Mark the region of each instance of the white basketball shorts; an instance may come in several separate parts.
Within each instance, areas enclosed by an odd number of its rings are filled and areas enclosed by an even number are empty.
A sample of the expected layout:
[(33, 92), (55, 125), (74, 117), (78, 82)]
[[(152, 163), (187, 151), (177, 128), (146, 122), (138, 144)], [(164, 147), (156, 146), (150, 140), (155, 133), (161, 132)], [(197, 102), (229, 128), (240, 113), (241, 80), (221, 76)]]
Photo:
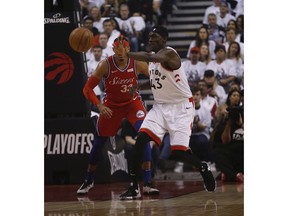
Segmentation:
[(187, 101), (180, 103), (175, 104), (161, 103), (155, 103), (146, 116), (139, 131), (145, 132), (159, 145), (161, 144), (164, 136), (167, 131), (170, 135), (170, 139), (171, 149), (173, 150), (177, 149), (182, 150), (187, 150), (189, 147), (189, 142), (195, 110), (193, 102), (190, 102), (187, 98)]

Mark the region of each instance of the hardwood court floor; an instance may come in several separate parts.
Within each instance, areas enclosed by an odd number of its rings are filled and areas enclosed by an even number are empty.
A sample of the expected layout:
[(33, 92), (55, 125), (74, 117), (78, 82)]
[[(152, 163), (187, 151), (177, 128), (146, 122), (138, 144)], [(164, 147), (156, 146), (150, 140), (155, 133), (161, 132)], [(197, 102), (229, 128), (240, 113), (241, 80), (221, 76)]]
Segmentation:
[(85, 196), (77, 196), (76, 191), (80, 185), (52, 186), (45, 186), (44, 197), (45, 202), (44, 206), (45, 210), (44, 216), (92, 216), (96, 215), (103, 216), (150, 216), (154, 215), (165, 216), (175, 216), (179, 215), (184, 216), (192, 215), (199, 216), (244, 216), (244, 184), (228, 183), (222, 184), (219, 180), (217, 183), (217, 188), (215, 192), (210, 193), (203, 190), (203, 181), (189, 181), (185, 180), (159, 181), (159, 180), (154, 183), (160, 191), (160, 195), (156, 196), (143, 196), (141, 200), (125, 201), (119, 200), (119, 196), (127, 187), (129, 183), (125, 182), (106, 184), (97, 184), (89, 191), (89, 195)]

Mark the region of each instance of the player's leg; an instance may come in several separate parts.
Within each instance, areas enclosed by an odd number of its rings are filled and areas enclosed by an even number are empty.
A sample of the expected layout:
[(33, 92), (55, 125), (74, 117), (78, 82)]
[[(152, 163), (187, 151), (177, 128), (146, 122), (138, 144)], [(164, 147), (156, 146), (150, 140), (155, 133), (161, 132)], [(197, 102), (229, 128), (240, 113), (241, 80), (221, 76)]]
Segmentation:
[(131, 181), (130, 186), (127, 191), (121, 194), (120, 197), (121, 199), (128, 200), (138, 198), (142, 197), (141, 196), (138, 182), (140, 175), (140, 171), (142, 166), (145, 149), (147, 145), (147, 144), (151, 139), (147, 133), (143, 132), (139, 132), (138, 135), (134, 148), (132, 166), (132, 170), (130, 171), (130, 175)]
[[(102, 149), (106, 142), (108, 137), (110, 136), (114, 136), (117, 132), (121, 126), (121, 123), (123, 114), (118, 111), (118, 112), (111, 108), (110, 109), (112, 110), (113, 114), (111, 118), (109, 119), (105, 119), (101, 114), (99, 117), (97, 121), (96, 127), (96, 131), (94, 135), (94, 138), (92, 146), (89, 157), (89, 162), (85, 179), (83, 183), (77, 191), (77, 194), (87, 194), (88, 192), (94, 185), (95, 174), (99, 160), (102, 156), (101, 151), (102, 153)], [(113, 122), (113, 124), (110, 123)]]
[(140, 130), (144, 130), (143, 131), (138, 133), (138, 135), (134, 149), (133, 159), (132, 164), (132, 169), (130, 173), (131, 179), (131, 185), (127, 191), (120, 195), (121, 200), (122, 199), (131, 199), (140, 197), (141, 195), (140, 196), (137, 194), (139, 190), (138, 186), (139, 174), (145, 153), (145, 147), (147, 151), (147, 152), (146, 155), (150, 155), (148, 153), (151, 152), (151, 148), (150, 151), (147, 146), (147, 142), (148, 143), (152, 140), (156, 142), (158, 144), (160, 144), (163, 137), (165, 133), (162, 128), (155, 123), (155, 119), (157, 119), (157, 123), (159, 122), (163, 123), (163, 119), (161, 119), (161, 116), (157, 115), (157, 111), (155, 111), (155, 105), (149, 112), (145, 118)]
[(89, 162), (87, 170), (85, 179), (83, 183), (77, 191), (77, 194), (87, 194), (90, 189), (94, 186), (94, 183), (95, 173), (99, 159), (101, 156), (101, 152), (104, 145), (105, 144), (108, 137), (99, 136), (97, 130), (94, 135), (94, 138), (91, 151), (90, 152), (89, 158)]
[[(152, 166), (151, 168), (152, 160), (152, 152), (150, 142), (148, 142), (145, 147), (142, 166), (143, 180), (143, 194), (146, 195), (157, 195), (159, 194), (159, 190), (153, 187), (152, 182)], [(143, 120), (139, 120), (135, 122), (134, 127), (136, 131), (139, 131), (140, 127), (141, 127)]]
[[(165, 117), (169, 124), (167, 125), (170, 136), (171, 153), (172, 159), (186, 163), (194, 166), (199, 169), (200, 173), (203, 178), (204, 182), (204, 188), (208, 191), (215, 191), (216, 187), (216, 182), (210, 168), (207, 163), (201, 161), (196, 155), (192, 153), (189, 147), (189, 142), (191, 133), (192, 123), (194, 116), (194, 109), (185, 109), (188, 105), (187, 103), (180, 104), (168, 105), (165, 107), (167, 115)], [(172, 115), (166, 110), (171, 110)], [(171, 119), (175, 119), (175, 121), (171, 121)]]
[(158, 189), (155, 188), (152, 182), (152, 151), (151, 146), (149, 141), (146, 145), (144, 154), (142, 166), (143, 178), (143, 194), (146, 195), (157, 195), (160, 193)]

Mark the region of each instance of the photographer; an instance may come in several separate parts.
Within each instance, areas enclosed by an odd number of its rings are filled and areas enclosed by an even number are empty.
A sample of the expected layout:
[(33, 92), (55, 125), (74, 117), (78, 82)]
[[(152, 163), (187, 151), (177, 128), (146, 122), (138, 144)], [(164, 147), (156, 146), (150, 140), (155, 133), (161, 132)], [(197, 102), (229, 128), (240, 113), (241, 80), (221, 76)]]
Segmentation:
[(211, 136), (211, 141), (213, 145), (213, 157), (216, 163), (216, 167), (221, 171), (221, 177), (222, 181), (233, 181), (244, 182), (244, 116), (244, 107), (239, 105), (240, 103), (241, 93), (237, 90), (232, 90), (228, 95), (226, 103), (219, 107), (218, 114), (218, 120), (216, 125)]

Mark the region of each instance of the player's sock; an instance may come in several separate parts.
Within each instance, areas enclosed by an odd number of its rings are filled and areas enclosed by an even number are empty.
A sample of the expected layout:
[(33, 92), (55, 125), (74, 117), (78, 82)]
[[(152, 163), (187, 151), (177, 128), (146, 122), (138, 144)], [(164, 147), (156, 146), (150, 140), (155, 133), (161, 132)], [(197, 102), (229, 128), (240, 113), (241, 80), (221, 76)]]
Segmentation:
[(94, 138), (92, 148), (90, 152), (89, 159), (89, 164), (94, 165), (96, 165), (97, 164), (99, 159), (101, 156), (102, 149), (106, 142), (108, 137), (103, 137), (98, 135), (96, 131)]
[(92, 148), (90, 152), (89, 158), (89, 162), (88, 169), (87, 171), (85, 180), (90, 183), (92, 183), (94, 180), (95, 176), (95, 172), (99, 159), (101, 156), (102, 149), (106, 142), (108, 137), (103, 137), (99, 136), (97, 132), (94, 134), (94, 138)]
[(151, 152), (151, 147), (149, 141), (146, 145), (144, 155), (143, 161), (147, 164), (145, 165), (150, 167), (145, 167), (142, 172), (143, 172), (143, 180), (145, 186), (147, 183), (151, 183), (152, 182), (151, 165), (151, 157), (152, 159)]
[(144, 185), (148, 185), (146, 184), (151, 183), (152, 180), (150, 179), (152, 179), (151, 170), (143, 170), (143, 179)]
[(137, 140), (135, 144), (133, 159), (131, 174), (132, 179), (133, 183), (134, 186), (138, 186), (138, 185), (137, 181), (139, 177), (139, 173), (141, 169), (141, 163), (142, 165), (145, 149), (145, 148), (150, 140), (150, 138), (147, 134), (143, 132), (140, 132), (139, 131)]
[(85, 178), (87, 182), (92, 183), (94, 181), (95, 175), (95, 171), (89, 171), (91, 172), (88, 171), (86, 175), (86, 178)]

